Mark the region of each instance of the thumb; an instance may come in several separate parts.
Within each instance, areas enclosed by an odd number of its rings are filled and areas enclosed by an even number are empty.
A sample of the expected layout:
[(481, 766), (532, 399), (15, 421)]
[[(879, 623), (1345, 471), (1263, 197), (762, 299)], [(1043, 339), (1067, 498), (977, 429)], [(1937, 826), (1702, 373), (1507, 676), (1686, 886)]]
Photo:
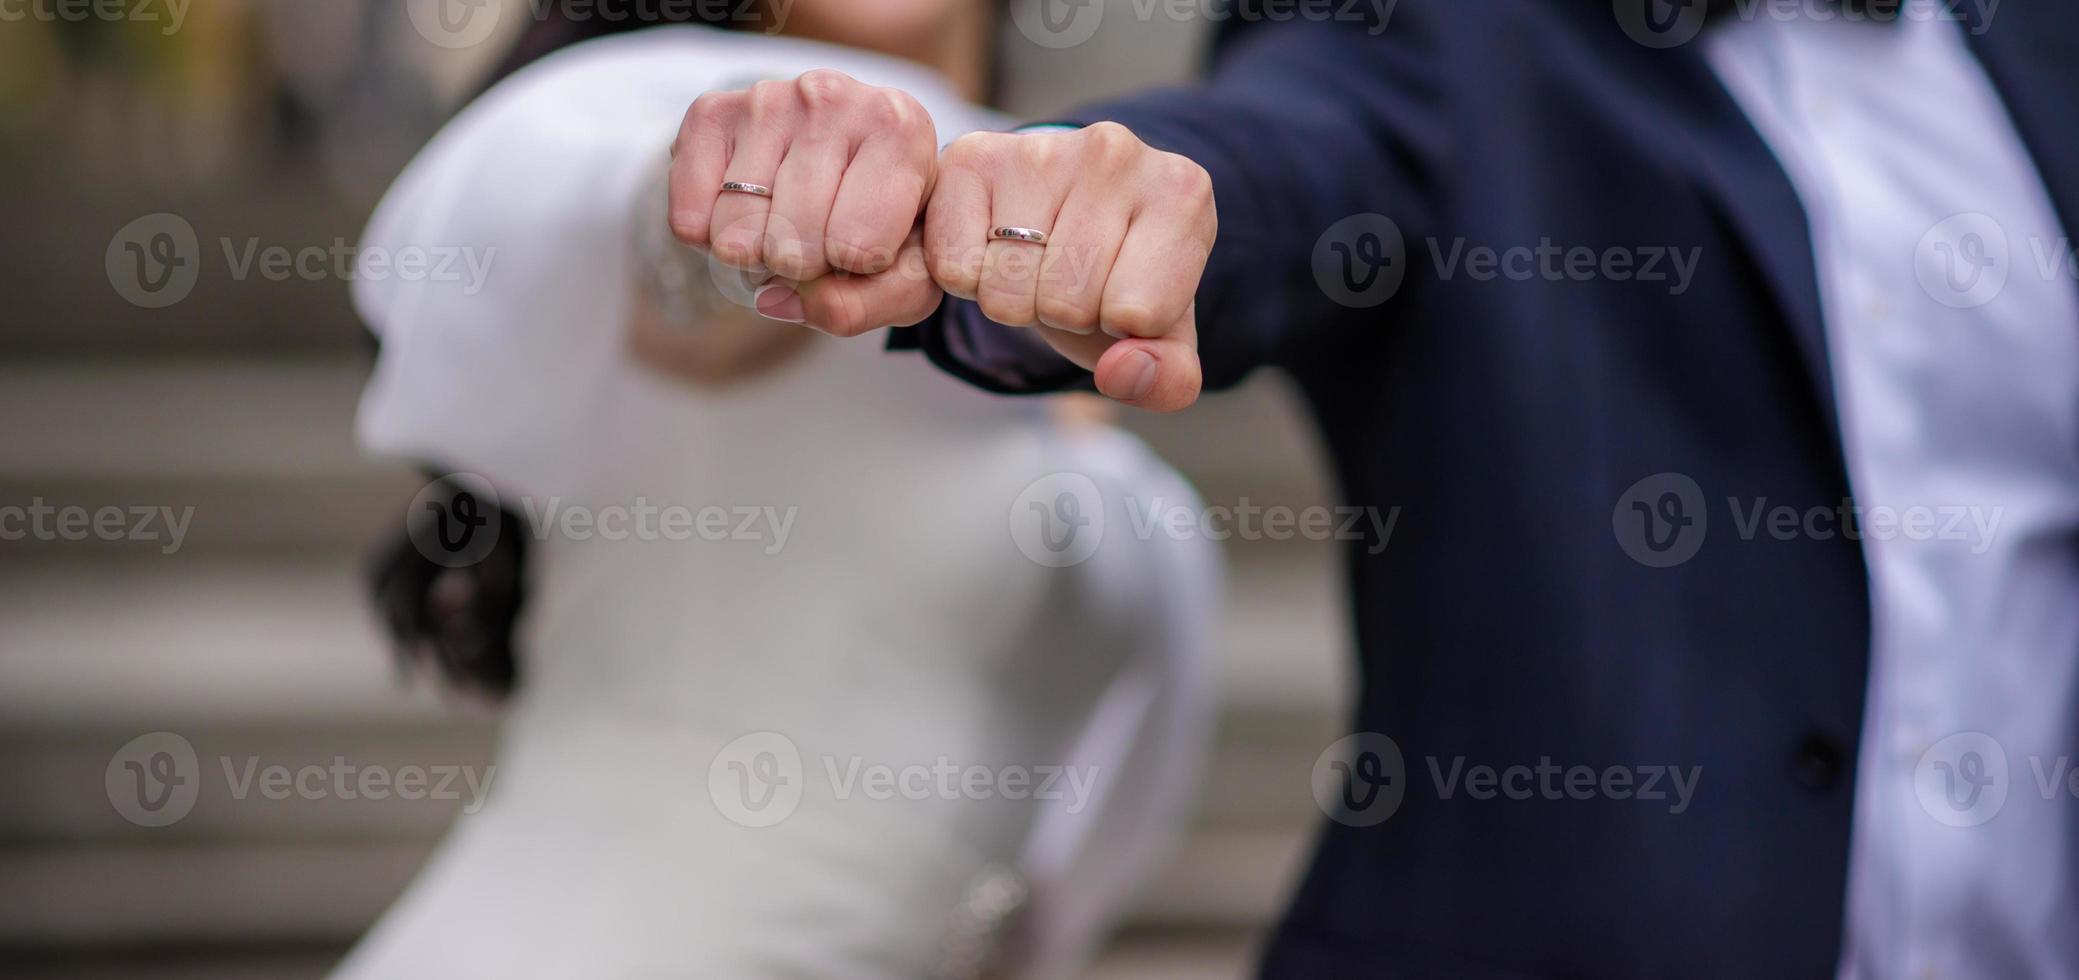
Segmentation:
[(1123, 404), (1157, 412), (1175, 412), (1190, 407), (1198, 399), (1202, 386), (1201, 368), (1196, 350), (1173, 340), (1126, 340), (1114, 344), (1100, 360), (1095, 375), (1098, 390)]
[(1197, 400), (1202, 388), (1202, 370), (1197, 351), (1194, 305), (1186, 309), (1183, 318), (1160, 337), (1116, 339), (1101, 333), (1081, 336), (1041, 327), (1044, 338), (1067, 358), (1092, 370), (1098, 390), (1119, 403), (1157, 412), (1175, 412), (1189, 407)]

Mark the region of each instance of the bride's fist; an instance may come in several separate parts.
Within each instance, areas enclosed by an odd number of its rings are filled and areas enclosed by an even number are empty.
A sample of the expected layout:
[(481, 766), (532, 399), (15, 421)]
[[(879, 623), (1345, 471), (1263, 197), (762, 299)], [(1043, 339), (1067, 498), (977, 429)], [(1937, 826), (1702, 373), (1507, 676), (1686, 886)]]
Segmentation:
[(938, 145), (931, 117), (913, 97), (894, 89), (871, 86), (836, 71), (817, 70), (788, 81), (763, 81), (744, 91), (712, 92), (701, 96), (687, 112), (672, 151), (670, 219), (675, 236), (688, 245), (708, 250), (718, 260), (741, 269), (768, 269), (785, 280), (812, 281), (835, 271), (874, 275), (892, 268), (932, 189)]
[(967, 135), (945, 149), (925, 218), (925, 258), (934, 278), (947, 293), (976, 301), (988, 319), (1012, 326), (1035, 327), (1052, 347), (1094, 374), (1099, 390), (1118, 401), (1158, 411), (1178, 410), (1194, 402), (1201, 386), (1193, 300), (1218, 229), (1211, 180), (1205, 170), (1185, 157), (1151, 148), (1119, 124), (1101, 123), (1073, 131)]

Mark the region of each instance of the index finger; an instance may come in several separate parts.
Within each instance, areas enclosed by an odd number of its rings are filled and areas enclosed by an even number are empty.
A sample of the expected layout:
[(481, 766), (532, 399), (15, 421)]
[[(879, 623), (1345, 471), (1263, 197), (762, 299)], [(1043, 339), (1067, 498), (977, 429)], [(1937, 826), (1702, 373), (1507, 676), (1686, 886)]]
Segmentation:
[(731, 155), (737, 93), (710, 92), (699, 97), (689, 109), (673, 146), (669, 185), (669, 222), (674, 235), (686, 245), (706, 250), (711, 247), (711, 219)]

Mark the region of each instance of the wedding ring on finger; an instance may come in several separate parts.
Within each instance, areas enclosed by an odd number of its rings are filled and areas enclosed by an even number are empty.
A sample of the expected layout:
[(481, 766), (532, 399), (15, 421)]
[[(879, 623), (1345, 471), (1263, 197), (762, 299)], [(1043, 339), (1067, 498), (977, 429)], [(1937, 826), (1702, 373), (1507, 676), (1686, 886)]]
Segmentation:
[(1001, 226), (990, 229), (990, 240), (1003, 240), (1018, 241), (1041, 245), (1046, 245), (1049, 236), (1043, 231), (1031, 228), (1012, 226)]
[(773, 197), (773, 191), (769, 186), (752, 182), (731, 180), (723, 182), (721, 186), (722, 191), (748, 194), (766, 198)]

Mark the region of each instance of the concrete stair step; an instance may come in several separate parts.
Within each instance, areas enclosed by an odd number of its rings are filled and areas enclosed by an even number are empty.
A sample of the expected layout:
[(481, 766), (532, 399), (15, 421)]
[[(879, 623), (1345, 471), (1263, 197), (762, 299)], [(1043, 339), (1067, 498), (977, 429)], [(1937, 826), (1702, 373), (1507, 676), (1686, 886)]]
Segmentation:
[[(405, 887), (431, 851), (431, 841), (303, 843), (242, 842), (0, 850), (0, 904), (11, 912), (0, 920), (0, 949), (104, 947), (162, 944), (233, 944), (343, 943), (360, 934)], [(1305, 831), (1200, 834), (1188, 842), (1176, 862), (1152, 883), (1132, 921), (1136, 926), (1169, 929), (1254, 929), (1271, 921), (1285, 901), (1310, 842)]]
[[(373, 528), (390, 521), (424, 481), (408, 467), (371, 463), (360, 454), (353, 437), (354, 414), (369, 365), (357, 359), (333, 357), (226, 360), (150, 359), (118, 363), (66, 361), (19, 362), (0, 367), (0, 436), (0, 505), (104, 506), (194, 508), (195, 529), (185, 547), (362, 546)], [(1235, 394), (1211, 397), (1187, 419), (1134, 413), (1123, 418), (1193, 479), (1210, 505), (1323, 505), (1331, 493), (1320, 476), (1319, 453), (1296, 402), (1282, 384), (1268, 379)], [(1273, 542), (1232, 542), (1235, 552)], [(10, 550), (53, 542), (8, 543)], [(81, 550), (75, 542), (56, 542), (67, 550)]]

